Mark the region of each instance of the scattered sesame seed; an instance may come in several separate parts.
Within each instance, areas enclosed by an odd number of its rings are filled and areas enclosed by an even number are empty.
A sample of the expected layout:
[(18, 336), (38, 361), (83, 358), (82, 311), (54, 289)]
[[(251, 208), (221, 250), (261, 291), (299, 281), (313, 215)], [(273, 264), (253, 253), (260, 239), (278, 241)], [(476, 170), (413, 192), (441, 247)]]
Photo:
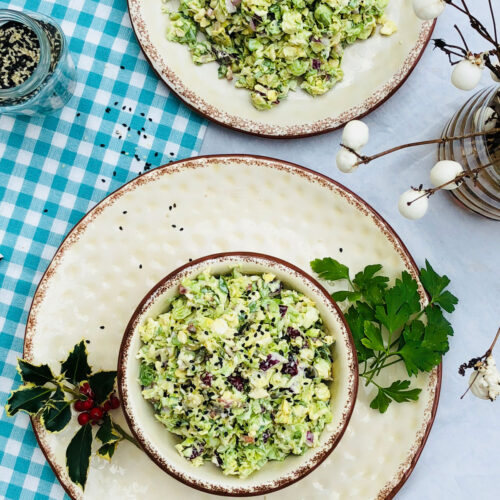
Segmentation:
[(84, 341), (88, 344), (90, 344), (90, 340), (89, 341), (88, 339)]
[(147, 135), (145, 134), (143, 134), (143, 138), (146, 139), (147, 137)]
[(124, 154), (127, 153), (123, 150), (122, 149), (121, 154)]
[(76, 115), (76, 117), (79, 117), (81, 114), (79, 111)]
[(113, 176), (116, 176), (116, 171), (113, 171)]
[(118, 105), (118, 101), (115, 101), (114, 104), (115, 106)]
[(127, 214), (127, 211), (126, 210), (121, 213), (126, 214)]
[(100, 327), (101, 330), (105, 328), (104, 324), (103, 326), (102, 324)]
[(339, 250), (342, 254), (343, 251), (343, 248), (339, 248)]
[(46, 213), (48, 212), (48, 209), (44, 209), (43, 212)]
[(140, 137), (141, 134), (141, 131), (139, 130), (138, 129), (137, 133)]
[(111, 108), (107, 107), (105, 110), (106, 113), (109, 113), (111, 110)]
[(174, 156), (176, 155), (172, 152), (168, 153), (171, 155), (169, 156)]
[(128, 108), (129, 110), (130, 113), (132, 110), (132, 108), (131, 107)]
[(120, 67), (122, 70), (125, 69), (125, 66), (121, 65)]
[(140, 264), (139, 267), (139, 269), (142, 269), (142, 264)]
[(125, 110), (126, 108), (126, 106), (124, 106), (123, 105), (122, 110)]
[(182, 231), (185, 229), (182, 227), (178, 230)]
[(173, 207), (176, 208), (176, 203), (175, 204), (174, 202)]
[(121, 226), (119, 226), (119, 230), (123, 230), (123, 227)]
[(176, 228), (176, 225), (174, 224), (171, 225), (173, 226), (171, 227)]
[(151, 123), (153, 121), (152, 118), (149, 117), (148, 119)]
[(145, 113), (141, 112), (140, 115), (144, 117), (145, 115)]
[(104, 184), (106, 181), (103, 177), (101, 180)]
[(100, 144), (100, 147), (105, 147), (105, 144)]
[(154, 156), (157, 157), (158, 157), (159, 153), (157, 152), (155, 152)]
[(189, 258), (189, 262), (192, 262), (194, 260), (191, 258)]

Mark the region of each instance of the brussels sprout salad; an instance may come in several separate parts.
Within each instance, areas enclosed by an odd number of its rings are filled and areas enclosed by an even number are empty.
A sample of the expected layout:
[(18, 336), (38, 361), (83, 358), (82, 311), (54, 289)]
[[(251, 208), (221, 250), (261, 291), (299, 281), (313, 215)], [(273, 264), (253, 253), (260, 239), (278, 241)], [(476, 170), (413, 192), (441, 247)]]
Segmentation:
[(287, 97), (289, 91), (300, 87), (313, 96), (322, 95), (343, 78), (341, 62), (345, 46), (368, 38), (375, 32), (377, 25), (382, 25), (381, 33), (388, 36), (397, 30), (395, 24), (385, 18), (384, 12), (389, 0), (181, 0), (176, 12), (168, 12), (171, 21), (167, 33), (168, 40), (188, 45), (194, 63), (199, 64), (215, 61), (219, 64), (218, 78), (235, 79), (235, 87), (248, 89), (251, 93), (251, 102), (258, 110), (268, 110)]
[(184, 279), (179, 287), (179, 294), (168, 302), (165, 313), (147, 320), (139, 329), (142, 344), (138, 356), (141, 362), (139, 376), (143, 397), (153, 405), (156, 418), (181, 439), (175, 449), (196, 467), (209, 460), (221, 468), (224, 474), (246, 477), (272, 460), (282, 460), (291, 454), (300, 455), (310, 448), (318, 445), (321, 432), (332, 419), (330, 383), (332, 379), (332, 347), (335, 339), (327, 332), (315, 303), (303, 294), (287, 288), (273, 274), (249, 275), (235, 269), (227, 276), (213, 276), (208, 269), (194, 279)]

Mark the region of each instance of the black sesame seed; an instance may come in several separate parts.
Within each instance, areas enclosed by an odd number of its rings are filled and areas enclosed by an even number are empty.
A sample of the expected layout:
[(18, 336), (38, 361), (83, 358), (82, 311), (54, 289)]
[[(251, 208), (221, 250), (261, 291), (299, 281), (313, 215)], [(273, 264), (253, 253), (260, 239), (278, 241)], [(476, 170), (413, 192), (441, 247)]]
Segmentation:
[(121, 125), (126, 128), (128, 126), (126, 125), (128, 124), (124, 123)]
[(339, 248), (339, 250), (342, 254), (343, 251), (343, 248)]
[(118, 139), (121, 140), (122, 139), (122, 135), (119, 135)]
[(89, 341), (88, 339), (84, 341), (88, 344), (90, 344), (90, 340)]
[(189, 258), (189, 262), (192, 262), (194, 260), (191, 258)]
[(174, 202), (173, 207), (176, 208), (176, 203), (175, 204)]
[(76, 117), (79, 117), (81, 114), (79, 111), (76, 115)]
[(100, 327), (101, 330), (105, 328), (104, 324), (103, 326), (102, 324)]
[(125, 110), (126, 108), (126, 106), (124, 106), (123, 105), (122, 110)]
[(104, 178), (101, 179), (101, 180), (104, 184), (106, 182)]
[(111, 108), (107, 107), (105, 110), (106, 113), (109, 113), (111, 110)]
[(160, 153), (156, 152), (155, 152), (154, 156), (157, 157), (158, 157), (158, 154)]
[(140, 115), (144, 117), (145, 115), (145, 113), (141, 112)]
[(125, 69), (125, 68), (122, 64), (120, 67), (122, 70)]
[(169, 206), (169, 210), (172, 210), (172, 206)]
[(113, 176), (116, 176), (116, 171), (113, 171)]
[(140, 128), (142, 129), (140, 130), (145, 131), (145, 128), (143, 127)]
[(124, 154), (127, 153), (123, 150), (122, 149), (121, 154)]
[(185, 229), (182, 227), (181, 226), (180, 231), (183, 231)]
[(138, 129), (137, 133), (140, 137), (141, 134), (141, 131), (139, 130)]
[(118, 101), (115, 101), (114, 104), (115, 106), (118, 105)]
[(176, 155), (172, 152), (168, 153), (171, 155), (169, 156), (174, 156)]
[(176, 225), (174, 224), (171, 225), (173, 226), (171, 227), (176, 228)]
[(130, 113), (132, 110), (132, 108), (131, 107), (128, 108), (129, 110)]
[(142, 269), (142, 264), (140, 264), (139, 267), (139, 269)]
[(153, 121), (152, 118), (149, 117), (148, 119), (151, 123)]
[(123, 230), (123, 227), (121, 226), (119, 226), (119, 230)]
[(44, 209), (43, 212), (46, 213), (48, 212), (48, 209)]
[(100, 144), (100, 147), (105, 147), (105, 144)]
[(146, 140), (147, 136), (146, 134), (145, 134), (143, 134), (143, 138), (145, 138)]
[(126, 210), (121, 213), (126, 214), (127, 214), (127, 211)]

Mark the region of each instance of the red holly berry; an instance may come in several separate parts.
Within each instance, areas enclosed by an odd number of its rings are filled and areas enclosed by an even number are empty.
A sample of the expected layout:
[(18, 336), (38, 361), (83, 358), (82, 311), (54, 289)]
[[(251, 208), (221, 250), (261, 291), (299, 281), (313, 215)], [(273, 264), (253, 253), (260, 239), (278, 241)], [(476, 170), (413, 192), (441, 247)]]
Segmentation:
[(89, 397), (94, 398), (94, 393), (90, 387), (89, 383), (85, 382), (85, 383), (81, 385), (79, 389), (81, 393)]
[(108, 412), (110, 411), (112, 407), (111, 408), (111, 403), (108, 401), (107, 401), (103, 404), (103, 408), (104, 412)]
[(104, 412), (103, 411), (100, 407), (95, 407), (90, 410), (90, 416), (92, 420), (100, 420), (103, 416)]
[(81, 412), (85, 410), (85, 408), (83, 406), (83, 401), (81, 400), (77, 400), (74, 405), (74, 409), (78, 412)]
[(90, 416), (88, 412), (85, 412), (78, 415), (78, 423), (83, 426), (84, 425), (86, 425), (90, 420)]
[(119, 399), (115, 396), (111, 396), (110, 400), (110, 404), (112, 409), (116, 409), (120, 406), (120, 402)]
[(94, 405), (94, 400), (90, 398), (87, 398), (86, 400), (82, 402), (82, 407), (84, 411), (86, 411), (92, 409)]

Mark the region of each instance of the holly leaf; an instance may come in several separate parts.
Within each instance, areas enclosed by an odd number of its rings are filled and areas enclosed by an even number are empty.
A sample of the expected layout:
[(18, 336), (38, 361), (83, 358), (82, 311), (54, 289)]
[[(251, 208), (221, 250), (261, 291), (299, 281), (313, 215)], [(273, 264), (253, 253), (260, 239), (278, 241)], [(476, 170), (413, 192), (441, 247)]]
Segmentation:
[(50, 398), (54, 390), (55, 389), (35, 386), (20, 386), (22, 387), (12, 392), (7, 402), (6, 411), (8, 416), (13, 416), (19, 411), (23, 411), (31, 415), (36, 415), (45, 405)]
[(410, 381), (408, 380), (403, 381), (397, 380), (388, 387), (382, 387), (378, 386), (378, 391), (376, 396), (369, 405), (373, 409), (378, 409), (380, 413), (385, 413), (390, 403), (393, 401), (400, 403), (419, 400), (418, 399), (421, 389), (416, 388), (414, 389), (407, 389), (410, 385)]
[(42, 420), (45, 427), (49, 432), (55, 433), (64, 429), (71, 419), (71, 410), (70, 408), (71, 402), (64, 400), (64, 394), (61, 388), (59, 387), (45, 407), (42, 413)]
[(119, 441), (115, 441), (115, 442), (108, 443), (101, 446), (97, 451), (98, 455), (103, 458), (109, 461), (110, 461), (113, 456), (116, 449), (119, 443)]
[(363, 344), (362, 340), (365, 336), (364, 325), (365, 320), (356, 307), (352, 306), (345, 314), (345, 318), (348, 324), (352, 334), (356, 349), (358, 358), (358, 363), (374, 357), (374, 352)]
[(88, 382), (91, 388), (95, 395), (95, 400), (97, 404), (100, 404), (107, 400), (110, 395), (114, 389), (117, 371), (100, 371), (93, 374), (88, 378)]
[(18, 364), (17, 369), (24, 383), (32, 383), (39, 386), (42, 386), (48, 382), (52, 382), (54, 380), (54, 376), (50, 368), (47, 364), (35, 365), (23, 359), (18, 359)]
[(359, 292), (347, 291), (336, 291), (338, 292), (333, 292), (331, 295), (334, 300), (338, 302), (341, 302), (347, 299), (351, 302), (355, 302), (361, 298), (361, 294)]
[(114, 443), (115, 442), (121, 440), (121, 436), (115, 428), (111, 419), (109, 415), (105, 415), (103, 422), (95, 436), (104, 444)]
[(69, 444), (66, 451), (66, 464), (70, 478), (75, 484), (80, 485), (84, 489), (86, 483), (91, 455), (92, 433), (92, 428), (90, 424), (85, 424), (76, 433)]
[(369, 321), (364, 321), (364, 330), (365, 338), (360, 339), (364, 346), (375, 351), (381, 351), (385, 349), (380, 329), (375, 326), (374, 324)]
[(76, 344), (66, 360), (61, 365), (61, 371), (69, 381), (76, 385), (86, 379), (90, 375), (91, 371), (87, 358), (88, 354), (85, 346), (85, 342), (83, 340), (78, 344)]
[(349, 271), (348, 267), (342, 264), (334, 259), (328, 257), (326, 258), (313, 260), (310, 264), (313, 271), (317, 273), (320, 278), (330, 281), (334, 281), (342, 279), (349, 279)]
[(431, 299), (430, 302), (433, 304), (439, 304), (443, 309), (449, 313), (453, 312), (455, 310), (455, 306), (458, 302), (458, 298), (449, 292), (444, 290), (449, 285), (450, 281), (446, 275), (440, 276), (436, 273), (428, 261), (426, 260), (426, 267), (420, 270), (420, 278), (424, 287), (429, 294)]

